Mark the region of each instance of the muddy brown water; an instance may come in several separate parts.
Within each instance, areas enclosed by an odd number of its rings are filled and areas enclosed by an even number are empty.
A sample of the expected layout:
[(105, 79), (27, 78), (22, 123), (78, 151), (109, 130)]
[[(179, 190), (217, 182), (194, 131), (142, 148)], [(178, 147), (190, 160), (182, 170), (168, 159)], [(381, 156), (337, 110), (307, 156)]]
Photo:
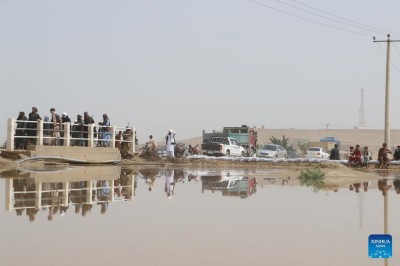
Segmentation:
[[(317, 190), (312, 187), (301, 186), (294, 176), (289, 179), (279, 169), (261, 170), (237, 169), (196, 169), (192, 168), (170, 169), (163, 168), (125, 169), (118, 167), (106, 167), (88, 168), (75, 167), (70, 169), (18, 169), (14, 176), (0, 179), (0, 225), (1, 229), (0, 246), (0, 265), (146, 265), (325, 265), (385, 265), (383, 259), (369, 259), (368, 254), (368, 235), (384, 233), (384, 222), (393, 238), (393, 258), (387, 260), (388, 265), (400, 265), (400, 214), (400, 194), (396, 193), (393, 183), (394, 175), (386, 176), (387, 191), (383, 193), (378, 185), (379, 174), (375, 180), (355, 182), (351, 188), (345, 187), (335, 192), (331, 190)], [(388, 215), (385, 222), (385, 208)], [(388, 202), (384, 206), (385, 196)]]

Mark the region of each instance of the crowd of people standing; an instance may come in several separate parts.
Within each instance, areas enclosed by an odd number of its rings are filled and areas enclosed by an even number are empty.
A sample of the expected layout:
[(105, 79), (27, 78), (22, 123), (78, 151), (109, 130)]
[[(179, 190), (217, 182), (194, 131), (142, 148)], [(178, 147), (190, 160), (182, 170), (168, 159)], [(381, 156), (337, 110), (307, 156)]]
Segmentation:
[[(26, 116), (24, 111), (20, 111), (17, 119), (15, 135), (15, 149), (26, 149), (28, 145), (35, 145), (37, 140), (38, 122), (43, 120), (43, 145), (61, 146), (64, 144), (65, 134), (67, 132), (66, 123), (70, 123), (70, 128), (69, 128), (71, 139), (71, 146), (88, 146), (89, 125), (96, 123), (93, 118), (87, 111), (82, 114), (84, 115), (78, 114), (75, 121), (72, 121), (67, 113), (63, 112), (61, 116), (57, 114), (56, 109), (51, 107), (49, 115), (45, 115), (43, 119), (38, 112), (38, 107), (32, 107), (32, 111)], [(103, 114), (101, 123), (100, 121), (97, 126), (94, 127), (94, 137), (97, 139), (96, 146), (107, 147), (111, 146), (112, 130), (110, 118), (107, 114)], [(121, 147), (122, 136), (122, 132), (120, 132), (119, 144)]]

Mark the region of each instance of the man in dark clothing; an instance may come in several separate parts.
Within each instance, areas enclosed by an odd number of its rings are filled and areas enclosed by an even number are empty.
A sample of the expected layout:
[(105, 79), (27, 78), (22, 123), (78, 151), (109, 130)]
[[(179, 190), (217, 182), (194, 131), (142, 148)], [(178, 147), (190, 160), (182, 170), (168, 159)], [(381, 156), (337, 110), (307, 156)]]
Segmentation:
[(14, 135), (19, 137), (15, 138), (15, 149), (26, 149), (26, 140), (25, 142), (26, 131), (25, 129), (27, 125), (26, 124), (27, 117), (26, 117), (24, 112), (22, 111), (20, 111), (17, 120), (17, 124), (16, 128), (17, 128)]
[(93, 117), (89, 116), (88, 111), (84, 112), (84, 129), (83, 138), (85, 138), (84, 142), (86, 147), (88, 146), (88, 129), (90, 124), (94, 124), (95, 123)]
[(400, 160), (400, 145), (397, 145), (397, 146), (393, 155), (395, 161), (396, 160)]
[(81, 115), (77, 115), (77, 120), (75, 121), (71, 131), (73, 140), (73, 145), (78, 146), (83, 146), (84, 142), (80, 139), (83, 138), (83, 134), (84, 122)]
[(338, 144), (335, 144), (333, 149), (331, 151), (330, 156), (330, 160), (340, 160), (340, 156), (339, 151)]
[(37, 128), (38, 123), (37, 122), (42, 119), (38, 113), (38, 109), (36, 107), (32, 107), (32, 111), (28, 116), (28, 120), (32, 123), (27, 123), (27, 135), (33, 137), (28, 139), (28, 144), (32, 144), (34, 145), (36, 144)]
[(70, 123), (69, 130), (70, 128), (70, 133), (71, 135), (71, 131), (72, 125), (71, 120), (67, 113), (63, 111), (61, 119), (62, 126), (61, 130), (62, 129), (60, 133), (61, 133), (61, 136), (60, 145), (62, 145), (63, 147), (64, 143), (66, 129), (65, 127), (67, 122)]

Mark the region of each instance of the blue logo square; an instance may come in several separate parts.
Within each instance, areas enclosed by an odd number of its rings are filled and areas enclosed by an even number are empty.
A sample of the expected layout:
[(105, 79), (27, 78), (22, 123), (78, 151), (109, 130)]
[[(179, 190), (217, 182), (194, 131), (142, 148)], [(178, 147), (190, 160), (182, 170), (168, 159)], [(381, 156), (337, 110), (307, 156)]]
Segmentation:
[(370, 258), (391, 258), (392, 256), (392, 236), (388, 234), (373, 234), (369, 236), (368, 240), (369, 244), (368, 253)]

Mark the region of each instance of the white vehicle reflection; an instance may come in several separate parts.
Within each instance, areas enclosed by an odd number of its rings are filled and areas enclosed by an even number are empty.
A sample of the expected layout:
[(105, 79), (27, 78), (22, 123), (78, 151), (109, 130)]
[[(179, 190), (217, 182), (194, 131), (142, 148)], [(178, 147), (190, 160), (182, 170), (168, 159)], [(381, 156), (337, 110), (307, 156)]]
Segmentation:
[(234, 196), (242, 198), (246, 198), (250, 196), (256, 192), (256, 179), (242, 176), (235, 176), (223, 175), (225, 176), (217, 175), (210, 175), (206, 176), (201, 176), (202, 186), (202, 192), (203, 194), (207, 189), (213, 193), (216, 191), (221, 191), (223, 196)]

